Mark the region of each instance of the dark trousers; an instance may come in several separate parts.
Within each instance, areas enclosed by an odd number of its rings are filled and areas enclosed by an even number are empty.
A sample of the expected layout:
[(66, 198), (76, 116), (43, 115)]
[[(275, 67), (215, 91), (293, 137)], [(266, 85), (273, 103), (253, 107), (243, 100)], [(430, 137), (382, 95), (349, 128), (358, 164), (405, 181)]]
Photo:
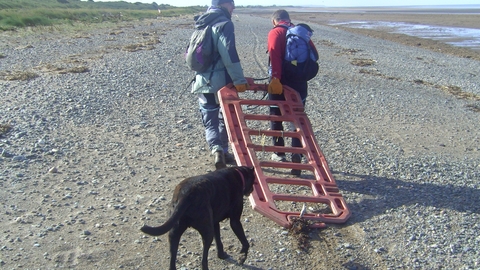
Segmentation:
[[(286, 81), (281, 80), (282, 85), (286, 85), (290, 87), (299, 93), (302, 100), (303, 105), (305, 105), (308, 94), (308, 85), (306, 81), (296, 81), (292, 82)], [(271, 130), (279, 130), (283, 131), (284, 130), (282, 121), (271, 121)], [(283, 137), (273, 137), (273, 146), (284, 146), (285, 144)], [(270, 115), (281, 115), (280, 107), (275, 106), (270, 106)], [(269, 94), (269, 100), (285, 100), (283, 93), (279, 95)], [(301, 141), (297, 138), (292, 138), (292, 147), (302, 147)], [(276, 153), (279, 155), (283, 155), (286, 153)]]
[(200, 111), (202, 116), (202, 120), (205, 130), (206, 140), (212, 153), (216, 152), (221, 150), (228, 153), (228, 136), (224, 121), (223, 115), (220, 109), (220, 105), (217, 103), (216, 99), (215, 94), (211, 93), (207, 93), (205, 94), (199, 94), (199, 103)]

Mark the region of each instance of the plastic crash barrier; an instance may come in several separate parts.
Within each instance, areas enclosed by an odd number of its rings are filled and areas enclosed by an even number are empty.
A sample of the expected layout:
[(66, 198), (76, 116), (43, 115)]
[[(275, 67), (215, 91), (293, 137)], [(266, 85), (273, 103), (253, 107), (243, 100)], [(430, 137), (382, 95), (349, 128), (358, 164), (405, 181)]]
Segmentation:
[[(249, 198), (254, 210), (271, 219), (285, 228), (289, 228), (295, 218), (301, 218), (309, 221), (310, 227), (323, 228), (328, 223), (344, 223), (351, 215), (344, 199), (340, 193), (326, 160), (315, 139), (309, 119), (304, 111), (304, 107), (297, 92), (288, 86), (283, 86), (285, 101), (280, 101), (249, 99), (238, 97), (259, 91), (266, 91), (268, 85), (255, 83), (252, 79), (248, 77), (249, 89), (244, 93), (239, 94), (231, 84), (225, 86), (218, 93), (219, 99), (232, 148), (238, 165), (255, 167), (257, 181), (254, 185), (254, 190)], [(270, 157), (274, 152), (284, 152), (288, 158), (291, 154), (302, 154), (304, 159), (302, 163), (272, 161)], [(285, 131), (270, 130), (270, 121), (283, 121), (284, 125), (289, 124), (290, 128)], [(274, 146), (272, 137), (283, 137), (285, 141), (285, 147)], [(288, 147), (290, 138), (299, 138), (303, 147)], [(269, 106), (278, 106), (281, 111), (281, 116), (269, 115)], [(291, 169), (302, 170), (302, 174), (298, 176), (289, 175)]]

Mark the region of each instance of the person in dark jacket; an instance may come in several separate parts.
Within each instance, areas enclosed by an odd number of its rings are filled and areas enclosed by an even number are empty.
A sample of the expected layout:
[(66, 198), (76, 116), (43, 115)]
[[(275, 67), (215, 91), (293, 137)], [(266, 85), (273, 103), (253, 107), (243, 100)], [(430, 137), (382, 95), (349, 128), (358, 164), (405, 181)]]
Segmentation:
[(198, 99), (207, 142), (211, 151), (214, 156), (214, 161), (216, 169), (225, 168), (227, 162), (230, 163), (235, 161), (232, 155), (228, 153), (228, 136), (218, 100), (217, 91), (229, 83), (233, 83), (238, 92), (244, 92), (248, 87), (247, 81), (244, 76), (235, 44), (234, 25), (231, 18), (235, 5), (233, 0), (212, 0), (212, 4), (205, 13), (200, 16), (196, 21), (196, 27), (201, 27), (207, 25), (212, 25), (212, 37), (214, 41), (215, 51), (213, 57), (218, 60), (213, 63), (211, 68), (208, 68), (205, 72), (196, 74), (192, 92), (198, 95)]
[[(269, 99), (272, 100), (285, 100), (283, 93), (283, 85), (286, 85), (297, 91), (300, 95), (303, 104), (305, 104), (308, 93), (308, 86), (307, 81), (296, 81), (287, 79), (286, 76), (282, 76), (282, 63), (285, 58), (286, 44), (286, 33), (288, 29), (294, 26), (291, 22), (288, 12), (285, 10), (276, 10), (271, 17), (274, 28), (268, 33), (268, 41), (267, 43), (270, 62), (270, 82), (268, 87)], [(274, 153), (272, 156), (272, 160), (282, 162), (286, 162), (286, 157), (285, 153)], [(283, 123), (280, 121), (271, 121), (271, 130), (283, 130)], [(284, 146), (284, 141), (283, 137), (273, 137), (273, 144), (276, 146)], [(270, 106), (270, 115), (281, 115), (280, 109), (276, 106)], [(302, 157), (300, 154), (292, 154), (292, 162), (301, 163)], [(296, 138), (292, 138), (292, 147), (302, 147), (300, 140)], [(301, 170), (292, 169), (291, 174), (296, 175), (301, 175)], [(310, 39), (310, 45), (318, 56), (318, 53), (316, 48)]]

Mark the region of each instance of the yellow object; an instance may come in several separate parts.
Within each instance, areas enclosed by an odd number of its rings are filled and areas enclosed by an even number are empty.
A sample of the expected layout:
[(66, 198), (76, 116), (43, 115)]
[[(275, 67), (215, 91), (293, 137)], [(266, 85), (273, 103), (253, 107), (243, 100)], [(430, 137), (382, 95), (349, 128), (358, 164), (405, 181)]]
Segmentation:
[(235, 85), (235, 87), (238, 93), (239, 92), (245, 92), (249, 87), (249, 85), (247, 84), (238, 84), (240, 85)]
[(274, 77), (275, 78), (272, 78), (270, 83), (268, 86), (268, 93), (273, 94), (282, 94), (283, 92), (283, 87), (279, 79)]
[(292, 65), (297, 66), (297, 60), (293, 60), (291, 61)]

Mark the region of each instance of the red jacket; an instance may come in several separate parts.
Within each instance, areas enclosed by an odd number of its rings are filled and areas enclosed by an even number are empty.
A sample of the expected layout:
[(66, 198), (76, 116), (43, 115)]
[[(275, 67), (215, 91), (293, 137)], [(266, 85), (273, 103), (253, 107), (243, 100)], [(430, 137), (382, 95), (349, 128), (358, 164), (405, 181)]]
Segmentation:
[[(280, 21), (268, 34), (267, 50), (269, 54), (271, 69), (271, 77), (279, 78), (277, 79), (281, 80), (282, 76), (282, 63), (285, 56), (286, 42), (286, 37), (287, 27), (291, 27), (295, 26), (289, 22), (284, 21)], [(318, 51), (310, 39), (310, 44), (313, 50)], [(286, 27), (279, 26), (284, 24)]]

